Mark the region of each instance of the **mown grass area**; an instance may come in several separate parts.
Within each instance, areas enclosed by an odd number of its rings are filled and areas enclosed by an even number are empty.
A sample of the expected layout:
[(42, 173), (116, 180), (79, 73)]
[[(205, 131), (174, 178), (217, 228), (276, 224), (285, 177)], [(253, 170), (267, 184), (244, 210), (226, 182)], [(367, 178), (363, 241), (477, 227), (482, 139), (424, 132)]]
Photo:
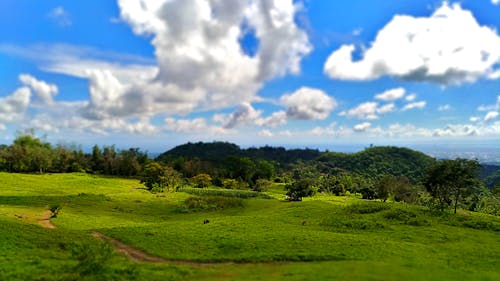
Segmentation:
[[(300, 202), (284, 202), (282, 186), (274, 186), (265, 193), (276, 199), (244, 198), (214, 194), (165, 193), (153, 194), (141, 188), (137, 180), (110, 178), (81, 174), (26, 175), (0, 173), (0, 280), (140, 280), (500, 280), (500, 218), (476, 213), (444, 214), (433, 213), (424, 208), (396, 203), (369, 202), (353, 197), (318, 195)], [(126, 259), (123, 255), (110, 252), (89, 234), (93, 231), (98, 231), (153, 255), (171, 260), (214, 262), (227, 262), (208, 266), (135, 263)], [(43, 211), (53, 204), (61, 206), (58, 216), (52, 220), (58, 229), (45, 229), (37, 225)], [(87, 267), (92, 268), (93, 264), (103, 264), (96, 272), (84, 272)]]

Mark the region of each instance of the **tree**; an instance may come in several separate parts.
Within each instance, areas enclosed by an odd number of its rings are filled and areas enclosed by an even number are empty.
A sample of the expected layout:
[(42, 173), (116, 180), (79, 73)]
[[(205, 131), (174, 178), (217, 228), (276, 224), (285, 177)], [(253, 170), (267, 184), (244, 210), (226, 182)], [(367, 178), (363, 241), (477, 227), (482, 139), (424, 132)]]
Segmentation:
[(141, 177), (141, 182), (145, 185), (148, 190), (153, 191), (158, 191), (162, 192), (166, 189), (169, 191), (175, 191), (180, 185), (180, 174), (172, 168), (168, 166), (164, 166), (157, 162), (151, 162), (145, 165), (144, 170)]
[(314, 195), (316, 193), (315, 180), (311, 178), (304, 178), (293, 181), (291, 184), (287, 184), (285, 187), (288, 191), (287, 190), (287, 195), (301, 198), (302, 197), (306, 197)]
[(194, 186), (198, 188), (206, 188), (210, 186), (212, 182), (212, 179), (210, 175), (206, 174), (198, 174), (190, 179)]
[(476, 160), (458, 159), (452, 160), (442, 160), (438, 162), (430, 168), (424, 180), (424, 185), (429, 193), (438, 201), (438, 208), (441, 210), (452, 205), (455, 214), (459, 203), (465, 201), (467, 197), (475, 193), (481, 185), (477, 175), (480, 165)]

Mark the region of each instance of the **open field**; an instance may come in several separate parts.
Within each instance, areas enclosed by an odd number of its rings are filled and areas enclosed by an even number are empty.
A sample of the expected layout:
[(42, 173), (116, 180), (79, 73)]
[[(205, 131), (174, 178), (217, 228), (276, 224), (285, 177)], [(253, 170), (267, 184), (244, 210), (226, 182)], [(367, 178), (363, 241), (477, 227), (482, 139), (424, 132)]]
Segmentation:
[[(227, 197), (189, 194), (184, 192), (152, 194), (142, 188), (136, 180), (102, 177), (83, 174), (58, 174), (32, 175), (0, 173), (0, 280), (161, 280), (500, 280), (500, 218), (476, 213), (469, 213), (437, 215), (419, 207), (396, 203), (369, 202), (353, 197), (341, 197), (318, 195), (300, 202), (283, 202), (284, 193), (278, 185), (266, 193), (272, 199)], [(136, 262), (111, 249), (110, 238), (134, 249), (158, 258), (158, 262)], [(40, 223), (46, 210), (54, 206), (61, 207), (58, 216), (50, 220), (56, 229), (45, 229)], [(107, 239), (97, 239), (92, 234), (98, 233)]]

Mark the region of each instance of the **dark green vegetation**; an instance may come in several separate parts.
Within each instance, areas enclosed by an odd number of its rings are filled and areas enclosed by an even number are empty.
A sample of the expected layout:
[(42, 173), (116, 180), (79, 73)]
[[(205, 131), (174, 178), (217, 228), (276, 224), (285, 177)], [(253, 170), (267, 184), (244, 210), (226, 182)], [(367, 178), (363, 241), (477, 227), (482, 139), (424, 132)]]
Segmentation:
[[(462, 211), (455, 215), (448, 212), (434, 212), (428, 208), (393, 202), (371, 202), (351, 196), (338, 196), (318, 194), (301, 202), (289, 202), (273, 199), (247, 198), (210, 194), (210, 189), (191, 188), (208, 193), (196, 195), (181, 192), (156, 194), (140, 188), (137, 180), (110, 178), (85, 174), (28, 175), (0, 173), (0, 280), (351, 280), (498, 280), (500, 276), (498, 265), (500, 261), (500, 219), (494, 216)], [(110, 244), (94, 239), (91, 235), (95, 230), (155, 256), (174, 261), (161, 264), (131, 261), (111, 248)], [(45, 209), (54, 205), (60, 205), (59, 215), (51, 220), (57, 229), (40, 228), (38, 221)], [(277, 198), (284, 198), (283, 184), (273, 184), (265, 194)]]

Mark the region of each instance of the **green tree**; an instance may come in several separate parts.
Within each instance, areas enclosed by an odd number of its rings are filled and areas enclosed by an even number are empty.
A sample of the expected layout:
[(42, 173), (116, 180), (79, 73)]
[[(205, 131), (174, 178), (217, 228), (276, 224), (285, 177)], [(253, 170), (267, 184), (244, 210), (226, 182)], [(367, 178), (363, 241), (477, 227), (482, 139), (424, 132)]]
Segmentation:
[(437, 200), (439, 209), (441, 210), (452, 205), (455, 213), (460, 202), (464, 202), (467, 198), (477, 192), (481, 185), (477, 175), (480, 165), (476, 160), (458, 159), (452, 160), (443, 160), (439, 161), (433, 166), (429, 170), (424, 180), (424, 185), (429, 193)]
[(157, 162), (151, 162), (145, 165), (144, 170), (141, 177), (141, 183), (143, 183), (148, 190), (153, 191), (157, 191), (162, 192), (166, 189), (168, 191), (175, 191), (179, 187), (181, 183), (180, 174), (172, 168), (168, 166), (164, 166)]
[(190, 179), (191, 182), (195, 187), (200, 188), (205, 188), (209, 187), (212, 183), (212, 178), (210, 175), (206, 174), (198, 174)]

